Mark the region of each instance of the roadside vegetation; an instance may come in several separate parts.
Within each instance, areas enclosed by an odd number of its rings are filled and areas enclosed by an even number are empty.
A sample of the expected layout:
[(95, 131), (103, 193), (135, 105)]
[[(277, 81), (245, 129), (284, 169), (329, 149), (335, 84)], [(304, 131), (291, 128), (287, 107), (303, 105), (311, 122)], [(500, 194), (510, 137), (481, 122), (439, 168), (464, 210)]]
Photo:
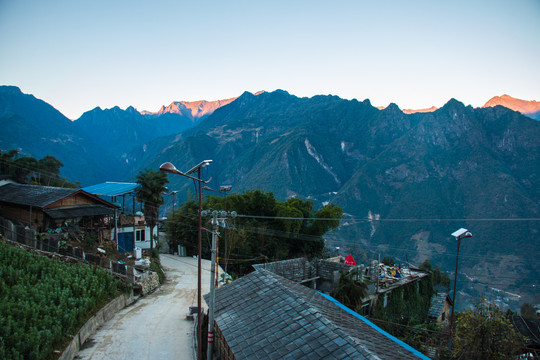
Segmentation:
[(46, 359), (57, 358), (59, 354), (54, 351), (62, 351), (70, 339), (93, 313), (122, 292), (127, 287), (119, 280), (115, 279), (113, 275), (99, 268), (86, 265), (65, 263), (45, 256), (31, 253), (0, 241), (0, 359)]
[[(314, 202), (293, 198), (283, 202), (275, 199), (273, 193), (253, 189), (240, 194), (231, 194), (225, 198), (214, 196), (208, 198), (201, 207), (207, 210), (235, 210), (239, 217), (228, 219), (228, 228), (220, 229), (219, 250), (220, 265), (233, 275), (240, 276), (247, 272), (252, 264), (302, 257), (323, 257), (326, 251), (323, 235), (337, 228), (342, 215), (342, 208), (331, 204), (316, 210)], [(170, 248), (175, 250), (178, 245), (185, 246), (188, 255), (197, 255), (198, 221), (198, 204), (190, 199), (169, 215), (166, 225)], [(209, 233), (204, 231), (202, 244), (203, 258), (210, 258)], [(203, 219), (203, 227), (207, 226), (208, 219)]]
[(20, 157), (18, 150), (14, 150), (4, 151), (0, 150), (0, 174), (9, 175), (18, 183), (25, 184), (60, 187), (73, 188), (79, 187), (79, 185), (68, 181), (64, 178), (60, 176), (60, 168), (64, 166), (61, 161), (50, 155), (45, 156), (39, 160), (30, 156), (26, 156)]

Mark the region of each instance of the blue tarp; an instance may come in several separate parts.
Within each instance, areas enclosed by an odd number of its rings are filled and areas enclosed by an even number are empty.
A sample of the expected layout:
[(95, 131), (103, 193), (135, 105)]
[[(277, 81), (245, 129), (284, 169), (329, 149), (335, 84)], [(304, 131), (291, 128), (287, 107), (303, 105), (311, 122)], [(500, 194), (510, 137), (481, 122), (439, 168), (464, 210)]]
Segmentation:
[(98, 184), (82, 188), (82, 190), (94, 195), (103, 196), (118, 196), (130, 193), (137, 189), (140, 185), (136, 183), (128, 183), (108, 182)]

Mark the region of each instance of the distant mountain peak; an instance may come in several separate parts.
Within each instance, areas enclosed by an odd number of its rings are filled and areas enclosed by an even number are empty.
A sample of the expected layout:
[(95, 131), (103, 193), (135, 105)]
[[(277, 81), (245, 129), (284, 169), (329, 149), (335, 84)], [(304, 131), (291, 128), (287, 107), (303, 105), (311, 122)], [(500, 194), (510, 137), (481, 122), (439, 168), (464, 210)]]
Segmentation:
[(179, 114), (190, 118), (194, 121), (211, 114), (217, 109), (228, 104), (237, 99), (236, 97), (222, 100), (210, 101), (202, 100), (189, 102), (187, 101), (173, 101), (169, 106), (162, 106), (158, 112), (154, 113), (146, 111), (142, 111), (141, 114), (146, 115), (160, 115), (170, 113)]
[[(399, 111), (401, 111), (406, 114), (420, 113), (424, 113), (433, 112), (437, 110), (438, 110), (438, 108), (434, 106), (432, 106), (428, 108), (416, 109), (404, 109)], [(392, 103), (387, 106), (388, 107), (380, 106), (375, 107), (380, 110), (382, 110), (386, 109), (392, 105), (397, 106), (399, 110), (399, 107), (394, 103)], [(371, 104), (367, 98), (364, 102), (368, 101), (367, 102), (367, 104), (371, 105)]]
[(401, 112), (401, 110), (398, 105), (392, 102), (382, 111), (395, 112)]
[(433, 112), (437, 110), (438, 108), (434, 106), (432, 106), (428, 108), (418, 109), (404, 109), (403, 112), (407, 114), (420, 113), (424, 113)]
[(540, 102), (533, 100), (529, 101), (515, 98), (509, 95), (505, 94), (501, 96), (496, 96), (487, 101), (483, 108), (499, 106), (503, 106), (515, 111), (518, 111), (525, 115), (528, 115), (533, 118), (540, 120)]
[(1, 87), (0, 85), (0, 90), (4, 93), (6, 93), (14, 95), (23, 94), (20, 88), (16, 86), (6, 85), (2, 85)]

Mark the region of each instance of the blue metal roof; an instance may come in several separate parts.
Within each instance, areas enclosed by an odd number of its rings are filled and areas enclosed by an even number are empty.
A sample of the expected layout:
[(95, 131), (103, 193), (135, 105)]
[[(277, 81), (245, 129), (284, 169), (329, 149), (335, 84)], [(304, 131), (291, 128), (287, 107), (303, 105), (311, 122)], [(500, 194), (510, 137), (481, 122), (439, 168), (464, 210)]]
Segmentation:
[(108, 182), (103, 183), (81, 188), (85, 191), (91, 194), (102, 196), (117, 196), (127, 194), (132, 192), (141, 185), (134, 183), (128, 183)]

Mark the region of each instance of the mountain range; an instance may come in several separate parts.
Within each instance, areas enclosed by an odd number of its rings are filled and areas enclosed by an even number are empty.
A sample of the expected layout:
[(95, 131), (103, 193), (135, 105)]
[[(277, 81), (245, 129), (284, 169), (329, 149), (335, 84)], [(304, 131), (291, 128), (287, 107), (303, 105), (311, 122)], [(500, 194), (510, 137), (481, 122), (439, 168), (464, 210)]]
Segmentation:
[[(510, 96), (505, 94), (505, 95), (493, 97), (485, 103), (482, 107), (485, 108), (490, 107), (494, 107), (499, 105), (520, 112), (524, 115), (536, 120), (540, 120), (540, 102), (533, 100), (531, 101), (514, 98)], [(433, 106), (432, 107), (423, 109), (403, 109), (403, 112), (407, 114), (430, 112), (437, 110), (437, 107)], [(384, 107), (376, 107), (380, 110), (384, 109)]]
[[(0, 149), (18, 148), (35, 156), (51, 154), (65, 163), (64, 174), (84, 184), (100, 181), (133, 180), (140, 169), (156, 168), (168, 160), (184, 171), (203, 160), (212, 159), (212, 164), (204, 170), (203, 177), (213, 177), (209, 186), (232, 185), (235, 192), (251, 189), (271, 190), (279, 200), (293, 196), (312, 200), (319, 205), (330, 202), (342, 207), (346, 213), (340, 229), (327, 237), (328, 245), (373, 258), (378, 254), (393, 256), (397, 261), (418, 264), (428, 258), (450, 272), (455, 264), (456, 242), (449, 234), (461, 227), (467, 227), (475, 236), (462, 245), (460, 256), (460, 282), (470, 296), (495, 289), (525, 295), (519, 301), (539, 302), (531, 285), (538, 273), (540, 196), (540, 122), (500, 105), (473, 108), (453, 99), (440, 108), (429, 111), (405, 113), (394, 103), (381, 110), (371, 105), (370, 101), (345, 100), (335, 96), (319, 96), (299, 98), (281, 90), (254, 94), (248, 93), (213, 105), (211, 111), (198, 110), (203, 103), (190, 107), (179, 101), (154, 113), (139, 113), (134, 108), (93, 109), (72, 123), (49, 105), (12, 87), (0, 87), (0, 123), (4, 130), (0, 137)], [(169, 189), (185, 194), (193, 191), (191, 182), (180, 176), (170, 176)]]

